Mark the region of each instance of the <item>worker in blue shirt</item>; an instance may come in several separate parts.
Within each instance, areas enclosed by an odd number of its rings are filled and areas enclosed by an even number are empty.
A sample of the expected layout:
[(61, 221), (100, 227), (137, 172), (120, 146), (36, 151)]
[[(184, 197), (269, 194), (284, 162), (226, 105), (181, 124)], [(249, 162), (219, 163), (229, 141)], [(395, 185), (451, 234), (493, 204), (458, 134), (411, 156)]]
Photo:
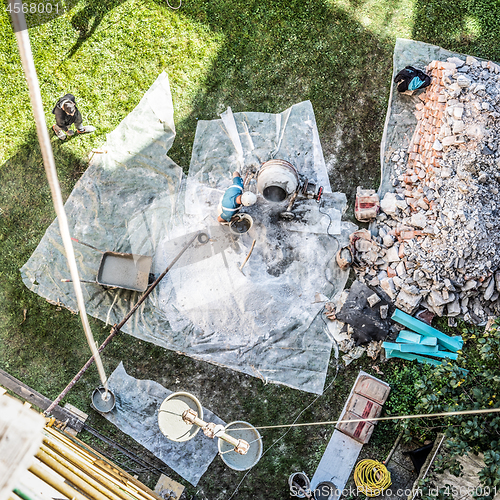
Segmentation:
[(229, 223), (232, 217), (239, 212), (242, 206), (251, 206), (256, 202), (257, 198), (255, 194), (249, 191), (243, 193), (243, 180), (237, 170), (233, 174), (233, 183), (230, 187), (226, 189), (218, 208), (218, 221), (222, 223)]

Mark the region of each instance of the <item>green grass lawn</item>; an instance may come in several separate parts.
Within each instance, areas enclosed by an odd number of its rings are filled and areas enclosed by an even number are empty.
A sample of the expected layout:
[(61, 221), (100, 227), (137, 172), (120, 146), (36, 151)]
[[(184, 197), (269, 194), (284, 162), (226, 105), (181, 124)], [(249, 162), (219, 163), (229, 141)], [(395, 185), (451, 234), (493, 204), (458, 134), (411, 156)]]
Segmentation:
[[(228, 105), (235, 111), (279, 112), (295, 103), (309, 99), (313, 104), (333, 189), (345, 192), (352, 206), (356, 186), (377, 187), (379, 176), (379, 146), (387, 104), (392, 67), (392, 53), (396, 37), (413, 38), (472, 55), (500, 61), (500, 5), (498, 0), (186, 0), (180, 10), (172, 11), (162, 0), (72, 0), (65, 3), (71, 10), (49, 22), (30, 28), (30, 36), (49, 128), (54, 123), (51, 111), (57, 99), (69, 91), (75, 95), (85, 123), (97, 126), (97, 133), (62, 143), (52, 136), (52, 143), (63, 194), (66, 198), (87, 166), (90, 150), (103, 144), (105, 138), (134, 107), (162, 70), (168, 72), (175, 111), (177, 137), (169, 155), (187, 172), (197, 119), (215, 119)], [(0, 15), (0, 367), (49, 397), (55, 397), (90, 356), (77, 316), (48, 303), (24, 287), (18, 269), (26, 262), (55, 216), (39, 150), (28, 93), (9, 19), (3, 9)], [(126, 368), (134, 377), (154, 379), (168, 387), (196, 391), (200, 380), (204, 380), (205, 404), (226, 420), (244, 419), (256, 424), (289, 422), (314, 396), (282, 387), (264, 386), (259, 380), (194, 361), (124, 335), (117, 338), (104, 353), (104, 364), (110, 373), (127, 352)], [(239, 498), (287, 498), (286, 479), (291, 472), (305, 470), (312, 475), (332, 430), (318, 428), (306, 431), (292, 430), (259, 464), (245, 480)], [(335, 418), (360, 367), (371, 370), (368, 361), (360, 361), (341, 372), (334, 386), (303, 417), (303, 421)], [(226, 471), (217, 458), (198, 487), (200, 498), (228, 498), (243, 475)], [(99, 381), (93, 367), (65, 399), (89, 413), (89, 394)], [(396, 435), (373, 435), (372, 458), (382, 459)], [(92, 412), (91, 423), (131, 448), (135, 444)], [(238, 387), (230, 406), (219, 397), (221, 379), (227, 387)], [(93, 333), (100, 342), (107, 336), (109, 328), (92, 319)], [(278, 431), (264, 435), (268, 445), (281, 435)], [(174, 382), (182, 372), (183, 384)], [(333, 379), (333, 363), (327, 380)], [(143, 476), (146, 482), (156, 478)]]

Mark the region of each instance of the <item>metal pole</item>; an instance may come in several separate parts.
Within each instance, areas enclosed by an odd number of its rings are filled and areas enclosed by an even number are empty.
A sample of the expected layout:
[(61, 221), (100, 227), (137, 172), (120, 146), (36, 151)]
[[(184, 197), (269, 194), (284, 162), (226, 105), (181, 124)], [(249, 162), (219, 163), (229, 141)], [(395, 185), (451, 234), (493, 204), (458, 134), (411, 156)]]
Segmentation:
[(110, 497), (102, 493), (93, 486), (90, 482), (85, 479), (83, 479), (76, 474), (64, 463), (59, 462), (44, 451), (42, 446), (37, 452), (36, 456), (39, 460), (61, 476), (67, 481), (74, 485), (79, 490), (93, 500), (111, 500)]
[(62, 477), (35, 462), (34, 461), (28, 470), (43, 481), (48, 484), (68, 498), (75, 500), (88, 500), (88, 498), (73, 488), (64, 481)]
[(387, 466), (387, 465), (391, 459), (398, 445), (401, 440), (404, 433), (403, 429), (399, 434), (394, 444), (387, 457), (382, 463)]
[(81, 469), (76, 458), (67, 456), (66, 450), (60, 448), (55, 451), (43, 443), (40, 448), (39, 453), (49, 457), (73, 474), (82, 481), (92, 487), (109, 500), (130, 500), (130, 496), (126, 494), (118, 488), (115, 489), (110, 483), (106, 481), (104, 486), (99, 480), (103, 481), (102, 474), (95, 474), (85, 463)]
[[(170, 263), (162, 274), (155, 280), (141, 297), (135, 305), (124, 318), (121, 322), (113, 327), (110, 334), (98, 349), (99, 353), (105, 348), (137, 309), (144, 301), (163, 278), (199, 235), (203, 234), (203, 232), (199, 230), (189, 241)], [(75, 376), (72, 380), (60, 394), (45, 411), (44, 414), (48, 415), (52, 410), (66, 395), (92, 364), (94, 360), (94, 356), (92, 356)]]
[(39, 84), (33, 58), (26, 22), (23, 11), (23, 4), (21, 0), (9, 0), (11, 15), (18, 47), (23, 68), (28, 86), (33, 113), (36, 125), (37, 134), (47, 178), (50, 188), (54, 207), (58, 220), (60, 231), (73, 284), (81, 320), (90, 350), (96, 359), (96, 363), (101, 381), (107, 392), (107, 378), (93, 338), (85, 308), (85, 303), (82, 290), (68, 223), (65, 211), (52, 149), (47, 128)]

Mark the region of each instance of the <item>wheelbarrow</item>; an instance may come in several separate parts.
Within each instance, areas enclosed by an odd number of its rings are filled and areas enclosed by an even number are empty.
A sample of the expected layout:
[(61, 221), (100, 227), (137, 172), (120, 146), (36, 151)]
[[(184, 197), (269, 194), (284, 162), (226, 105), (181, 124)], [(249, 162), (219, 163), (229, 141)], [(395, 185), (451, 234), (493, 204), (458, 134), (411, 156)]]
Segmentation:
[[(72, 240), (101, 253), (102, 255), (97, 275), (96, 280), (92, 281), (86, 280), (81, 280), (81, 282), (88, 283), (94, 283), (107, 288), (120, 288), (140, 292), (144, 292), (148, 287), (150, 273), (152, 262), (152, 257), (134, 254), (99, 250), (99, 249), (72, 237)], [(61, 282), (70, 282), (73, 280), (67, 279), (62, 279)]]

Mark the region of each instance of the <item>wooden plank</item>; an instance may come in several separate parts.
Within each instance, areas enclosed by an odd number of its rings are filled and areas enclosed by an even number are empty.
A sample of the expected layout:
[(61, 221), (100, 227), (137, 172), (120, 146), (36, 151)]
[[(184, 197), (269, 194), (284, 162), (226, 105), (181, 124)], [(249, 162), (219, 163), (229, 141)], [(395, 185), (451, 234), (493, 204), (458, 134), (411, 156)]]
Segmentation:
[(421, 345), (436, 346), (437, 344), (438, 339), (435, 337), (430, 336), (428, 337), (422, 337), (422, 339), (420, 343)]
[(419, 344), (422, 340), (422, 336), (416, 333), (412, 332), (408, 330), (401, 330), (396, 340), (396, 342), (407, 343), (412, 343)]
[(413, 343), (422, 345), (433, 346), (437, 346), (437, 338), (430, 336), (423, 336), (419, 334), (412, 332), (408, 330), (401, 330), (395, 342), (404, 343)]
[(382, 346), (386, 349), (394, 351), (408, 352), (418, 354), (437, 355), (438, 350), (438, 346), (430, 346), (412, 343), (399, 343), (383, 342)]
[(438, 338), (439, 343), (443, 345), (446, 348), (454, 352), (460, 349), (462, 346), (459, 339), (450, 337), (419, 320), (409, 315), (398, 309), (397, 308), (391, 318), (391, 319), (424, 336), (430, 336)]
[(436, 352), (428, 355), (440, 358), (448, 358), (452, 360), (456, 360), (459, 354), (446, 351), (442, 351), (440, 350)]
[(163, 498), (169, 498), (176, 499), (180, 498), (185, 488), (184, 486), (165, 475), (161, 474), (157, 484), (156, 485), (154, 491), (156, 493)]
[(80, 410), (76, 407), (70, 404), (71, 403), (67, 403), (64, 405), (64, 409), (68, 411), (78, 418), (83, 422), (87, 421), (88, 416), (86, 413)]
[(32, 411), (17, 399), (2, 395), (0, 399), (0, 498), (5, 499), (12, 490), (20, 474), (32, 461), (37, 449), (42, 441), (42, 430), (45, 424), (45, 420), (39, 413)]
[(431, 364), (436, 366), (442, 364), (441, 362), (436, 360), (415, 354), (394, 350), (386, 349), (386, 358), (399, 358), (409, 360), (417, 360), (418, 362)]
[(430, 346), (418, 344), (402, 344), (400, 351), (403, 352), (410, 352), (418, 354), (422, 354), (433, 355), (438, 352), (438, 346)]
[[(0, 385), (11, 391), (24, 400), (42, 410), (42, 411), (49, 407), (52, 401), (20, 381), (6, 372), (0, 369)], [(67, 421), (67, 425), (80, 432), (82, 429), (84, 424), (79, 419), (63, 408), (56, 406), (51, 413), (56, 419), (63, 422)]]

